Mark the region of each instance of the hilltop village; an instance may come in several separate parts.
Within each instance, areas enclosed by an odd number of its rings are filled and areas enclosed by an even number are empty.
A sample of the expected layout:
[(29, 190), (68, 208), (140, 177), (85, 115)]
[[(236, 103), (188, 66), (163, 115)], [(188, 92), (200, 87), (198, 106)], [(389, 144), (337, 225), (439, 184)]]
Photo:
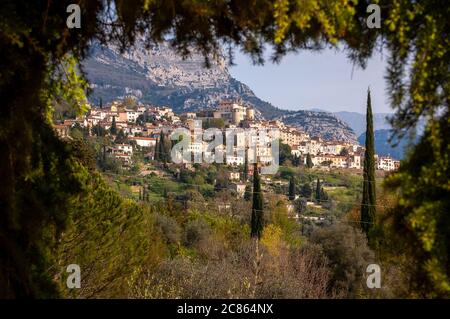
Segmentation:
[[(254, 108), (239, 101), (222, 101), (213, 109), (175, 114), (170, 107), (159, 107), (138, 103), (135, 98), (128, 97), (121, 100), (117, 100), (106, 106), (91, 107), (87, 114), (82, 118), (68, 119), (53, 125), (60, 137), (70, 137), (69, 132), (76, 128), (88, 135), (99, 135), (108, 137), (108, 142), (103, 150), (119, 161), (126, 170), (133, 164), (133, 154), (137, 149), (144, 153), (145, 159), (154, 160), (158, 152), (157, 145), (163, 134), (169, 141), (171, 133), (178, 129), (190, 130), (189, 150), (193, 157), (208, 158), (220, 149), (224, 154), (224, 163), (230, 166), (244, 166), (246, 156), (264, 165), (273, 164), (272, 143), (277, 137), (280, 142), (280, 156), (285, 156), (287, 151), (293, 165), (298, 166), (303, 165), (327, 170), (334, 168), (361, 170), (363, 165), (364, 147), (358, 144), (344, 141), (326, 141), (318, 137), (312, 137), (298, 128), (285, 124), (279, 120), (264, 120)], [(208, 142), (197, 137), (203, 135), (206, 130), (211, 128), (220, 129), (224, 134), (223, 142), (227, 141), (226, 131), (232, 131), (234, 135), (231, 148), (227, 150), (225, 145), (216, 146), (214, 150), (208, 149)], [(390, 157), (376, 155), (376, 170), (391, 171), (398, 169), (401, 162)], [(253, 148), (249, 147), (249, 143), (253, 143)], [(254, 136), (249, 138), (249, 132)]]

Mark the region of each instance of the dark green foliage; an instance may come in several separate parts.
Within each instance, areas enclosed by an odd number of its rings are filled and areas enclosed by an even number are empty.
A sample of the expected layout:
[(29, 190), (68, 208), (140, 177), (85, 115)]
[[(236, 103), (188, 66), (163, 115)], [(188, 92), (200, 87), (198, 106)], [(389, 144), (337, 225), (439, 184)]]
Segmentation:
[(252, 188), (250, 184), (247, 184), (245, 188), (244, 197), (243, 197), (245, 201), (250, 201), (250, 200), (252, 197)]
[(164, 163), (168, 163), (171, 159), (171, 153), (170, 155), (171, 149), (171, 141), (166, 134), (162, 131), (161, 130), (160, 135), (158, 141), (156, 145), (155, 152), (157, 157), (155, 159), (159, 161)]
[[(409, 156), (402, 162), (398, 172), (388, 177), (385, 183), (388, 190), (394, 192), (394, 196), (402, 199), (388, 213), (384, 220), (379, 221), (378, 227), (382, 229), (381, 233), (371, 238), (374, 242), (378, 242), (395, 258), (401, 254), (405, 254), (413, 258), (412, 262), (408, 264), (408, 270), (413, 279), (411, 293), (421, 297), (432, 298), (450, 298), (450, 271), (449, 267), (450, 253), (450, 145), (448, 137), (450, 136), (450, 113), (445, 113), (439, 122), (429, 125), (420, 141)], [(392, 244), (387, 243), (386, 236), (392, 237)]]
[[(30, 131), (23, 123), (19, 125), (30, 133), (27, 139), (23, 140), (33, 144), (17, 144), (17, 140), (9, 140), (4, 143), (0, 143), (0, 154), (15, 152), (23, 154), (16, 158), (13, 166), (4, 156), (0, 156), (1, 169), (0, 206), (0, 297), (7, 298), (40, 297), (44, 298), (58, 296), (57, 288), (53, 280), (53, 273), (48, 271), (55, 263), (55, 246), (60, 237), (61, 232), (65, 229), (69, 219), (68, 202), (81, 192), (83, 182), (77, 174), (78, 166), (66, 144), (55, 137), (50, 127), (44, 125), (38, 133)], [(23, 176), (33, 171), (33, 176)], [(25, 138), (21, 134), (15, 138)], [(30, 159), (24, 154), (31, 154)], [(4, 170), (9, 167), (10, 171)]]
[(223, 169), (219, 171), (216, 176), (216, 182), (214, 186), (215, 191), (218, 192), (222, 190), (228, 189), (229, 184), (230, 184), (227, 171)]
[(254, 166), (253, 181), (253, 199), (251, 221), (251, 238), (260, 238), (262, 234), (264, 220), (263, 222), (263, 197), (261, 187), (261, 183), (257, 165), (255, 162)]
[[(138, 268), (164, 252), (156, 252), (158, 244), (163, 242), (154, 221), (154, 215), (147, 210), (130, 200), (123, 199), (104, 182), (102, 177), (96, 172), (89, 174), (82, 167), (78, 172), (83, 177), (83, 195), (76, 197), (68, 203), (69, 209), (70, 222), (61, 239), (61, 244), (58, 250), (58, 261), (59, 269), (55, 269), (61, 280), (60, 290), (63, 296), (84, 298), (101, 297), (126, 297), (128, 288), (127, 282)], [(67, 265), (75, 263), (80, 266), (82, 274), (82, 289), (67, 289), (65, 282)]]
[(106, 131), (105, 128), (104, 128), (98, 124), (94, 126), (93, 126), (91, 130), (92, 134), (96, 135), (98, 137), (104, 137), (106, 135)]
[(301, 161), (301, 156), (299, 156), (295, 154), (292, 159), (292, 164), (297, 167), (301, 166), (302, 162)]
[(124, 129), (120, 129), (116, 137), (114, 142), (119, 144), (123, 144), (127, 142), (127, 137), (123, 130)]
[(318, 203), (322, 202), (321, 201), (321, 192), (323, 189), (321, 187), (320, 181), (318, 177), (316, 185), (315, 198)]
[(295, 184), (295, 180), (293, 176), (292, 175), (289, 181), (289, 192), (288, 196), (289, 200), (294, 200), (295, 198), (295, 191), (296, 187)]
[(155, 221), (156, 225), (160, 230), (164, 236), (166, 240), (167, 244), (175, 244), (179, 243), (182, 238), (181, 229), (180, 227), (174, 218), (160, 214), (156, 214), (155, 217)]
[(320, 191), (320, 199), (323, 203), (324, 202), (328, 201), (329, 198), (327, 193), (325, 191), (323, 187), (322, 187)]
[(366, 130), (366, 138), (363, 174), (363, 194), (361, 208), (361, 229), (367, 234), (372, 226), (375, 218), (376, 208), (376, 195), (375, 172), (375, 167), (373, 125), (373, 119), (371, 103), (370, 91), (369, 89), (367, 97)]
[(72, 107), (74, 106), (67, 104), (69, 103), (55, 103), (54, 108), (53, 116), (53, 121), (56, 122), (61, 122), (67, 119), (72, 119), (76, 118), (76, 110)]
[(308, 152), (306, 159), (306, 167), (308, 168), (312, 168), (314, 166), (310, 155)]
[(87, 137), (87, 130), (83, 128), (77, 123), (72, 127), (70, 128), (69, 133), (70, 137), (71, 137), (74, 139), (79, 140), (84, 138)]
[(221, 118), (208, 118), (207, 120), (202, 122), (202, 125), (203, 129), (215, 128), (222, 129), (225, 127), (225, 123), (223, 119)]
[(184, 242), (185, 240), (185, 245), (189, 247), (193, 246), (199, 242), (206, 239), (210, 236), (210, 231), (211, 233), (210, 227), (206, 223), (205, 221), (200, 219), (195, 219), (197, 220), (190, 221), (186, 224), (185, 229), (185, 235)]
[(248, 150), (246, 147), (245, 154), (244, 162), (243, 175), (243, 181), (246, 182), (247, 182), (248, 178)]
[(347, 148), (343, 148), (340, 152), (340, 154), (338, 155), (343, 156), (348, 156), (349, 154), (348, 150)]
[(291, 159), (292, 158), (291, 151), (291, 147), (287, 144), (285, 144), (280, 141), (279, 146), (279, 154), (280, 158), (279, 161), (280, 165), (286, 164), (285, 163), (286, 161)]
[(67, 141), (69, 147), (72, 153), (76, 155), (77, 161), (81, 163), (89, 172), (93, 172), (97, 169), (96, 154), (95, 150), (89, 142), (83, 139), (75, 139), (73, 140)]
[(294, 205), (296, 212), (300, 214), (305, 212), (306, 210), (306, 200), (304, 199), (299, 198), (294, 201)]
[(365, 271), (368, 264), (374, 263), (374, 255), (367, 245), (367, 239), (360, 230), (344, 224), (336, 224), (329, 227), (321, 228), (316, 229), (312, 234), (310, 239), (312, 243), (320, 245), (328, 260), (329, 265), (333, 272), (329, 290), (345, 291), (348, 298), (356, 298), (363, 291), (367, 289), (366, 282), (366, 275)]
[(304, 183), (306, 184), (303, 184), (300, 190), (300, 195), (305, 198), (310, 199), (312, 194), (312, 189), (310, 184), (308, 183)]
[[(399, 193), (406, 217), (400, 214), (399, 225), (407, 229), (422, 245), (405, 238), (405, 246), (423, 248), (423, 253), (415, 257), (440, 294), (449, 292), (447, 255), (439, 253), (447, 250), (448, 222), (437, 211), (448, 212), (448, 130), (450, 41), (449, 30), (450, 7), (443, 1), (381, 0), (383, 26), (379, 29), (368, 29), (366, 23), (367, 3), (317, 2), (316, 10), (306, 10), (301, 1), (214, 1), (104, 1), (96, 0), (80, 2), (82, 29), (68, 30), (66, 26), (66, 7), (74, 1), (37, 1), (3, 0), (0, 5), (0, 97), (3, 106), (0, 111), (0, 228), (0, 297), (47, 297), (56, 295), (52, 277), (47, 270), (55, 267), (54, 252), (68, 219), (71, 200), (81, 192), (79, 168), (64, 144), (55, 137), (47, 120), (52, 118), (51, 101), (63, 99), (79, 113), (84, 109), (79, 102), (80, 88), (88, 87), (69, 80), (75, 74), (63, 66), (69, 52), (77, 62), (84, 58), (93, 40), (97, 39), (102, 43), (117, 43), (122, 50), (131, 46), (138, 30), (146, 30), (146, 44), (158, 43), (169, 34), (173, 35), (171, 43), (176, 50), (186, 56), (192, 48), (204, 54), (207, 63), (211, 52), (219, 53), (223, 42), (240, 48), (257, 62), (263, 62), (264, 46), (273, 47), (275, 61), (288, 52), (300, 48), (320, 49), (326, 45), (334, 45), (341, 41), (352, 61), (364, 66), (380, 38), (389, 52), (388, 87), (392, 104), (397, 112), (392, 122), (398, 131), (415, 126), (420, 117), (427, 117), (429, 132), (421, 141), (419, 150), (431, 150), (424, 161), (415, 161), (414, 155), (398, 177), (398, 185), (412, 185), (408, 191)], [(117, 19), (106, 27), (103, 13), (113, 6), (117, 11)], [(77, 89), (69, 89), (74, 83)], [(127, 238), (116, 242), (127, 242)]]
[(112, 124), (111, 125), (110, 130), (110, 134), (115, 135), (117, 134), (117, 128), (115, 116), (113, 116)]
[(156, 139), (155, 147), (154, 148), (154, 160), (158, 161), (160, 160), (159, 145), (159, 139), (160, 138)]

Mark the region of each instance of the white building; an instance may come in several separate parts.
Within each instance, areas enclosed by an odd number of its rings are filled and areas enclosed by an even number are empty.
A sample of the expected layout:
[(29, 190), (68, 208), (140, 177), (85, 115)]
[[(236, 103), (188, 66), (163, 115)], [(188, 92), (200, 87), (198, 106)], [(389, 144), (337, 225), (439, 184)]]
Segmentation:
[(324, 154), (328, 154), (339, 155), (340, 153), (345, 147), (343, 144), (335, 142), (328, 142), (323, 144), (322, 144), (320, 148), (320, 152)]
[(361, 167), (362, 157), (359, 155), (352, 155), (347, 157), (347, 167), (350, 168), (361, 169), (362, 165)]
[(128, 122), (130, 122), (135, 123), (137, 119), (140, 114), (139, 112), (132, 110), (127, 110), (129, 109), (125, 110), (126, 114), (127, 123)]
[(156, 138), (144, 137), (128, 137), (128, 140), (137, 142), (136, 143), (136, 144), (142, 147), (152, 147), (156, 145)]
[(133, 149), (131, 145), (129, 144), (116, 144), (116, 148), (115, 146), (116, 151), (122, 153), (126, 154), (130, 154), (131, 155), (133, 153)]
[(377, 169), (382, 170), (389, 171), (393, 171), (399, 168), (400, 161), (396, 160), (389, 156), (376, 156), (376, 165)]
[(236, 192), (239, 197), (243, 197), (245, 192), (246, 183), (231, 183), (229, 186), (230, 189)]

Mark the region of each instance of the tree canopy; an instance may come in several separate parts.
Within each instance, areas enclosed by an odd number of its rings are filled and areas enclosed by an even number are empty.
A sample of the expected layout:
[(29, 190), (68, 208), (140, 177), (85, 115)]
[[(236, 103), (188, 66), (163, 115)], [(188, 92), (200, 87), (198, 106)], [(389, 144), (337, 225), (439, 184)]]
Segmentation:
[[(80, 1), (81, 15), (81, 28), (69, 29), (66, 24), (68, 6), (72, 1), (46, 1), (2, 0), (0, 6), (0, 96), (3, 106), (0, 110), (0, 188), (1, 217), (0, 260), (0, 284), (2, 296), (42, 296), (51, 291), (51, 277), (42, 275), (56, 263), (51, 257), (60, 233), (64, 230), (69, 213), (67, 202), (73, 197), (83, 193), (83, 180), (77, 173), (80, 164), (73, 160), (73, 151), (57, 139), (50, 126), (54, 103), (62, 100), (72, 106), (79, 115), (87, 110), (87, 83), (83, 78), (79, 62), (87, 56), (92, 42), (115, 43), (123, 50), (131, 48), (136, 37), (142, 36), (148, 47), (167, 40), (184, 57), (195, 49), (204, 55), (206, 64), (224, 48), (232, 61), (234, 48), (250, 55), (256, 63), (264, 63), (264, 48), (273, 48), (271, 59), (277, 61), (288, 52), (299, 50), (319, 50), (328, 46), (343, 48), (353, 62), (363, 67), (375, 50), (386, 50), (388, 58), (387, 80), (392, 106), (396, 112), (392, 120), (398, 134), (414, 126), (421, 117), (428, 119), (427, 132), (421, 141), (427, 145), (437, 162), (421, 162), (426, 167), (415, 176), (434, 194), (435, 185), (429, 185), (430, 177), (436, 176), (443, 193), (449, 194), (448, 175), (449, 159), (448, 128), (450, 89), (449, 73), (450, 53), (450, 7), (445, 0), (392, 0), (366, 1), (334, 0), (280, 1), (258, 0), (249, 1), (229, 0), (206, 1), (146, 0), (102, 0)], [(366, 23), (367, 7), (370, 2), (377, 2), (381, 9), (381, 28), (369, 29)], [(424, 269), (441, 269), (425, 273), (432, 282), (449, 275), (447, 269), (441, 270), (446, 261), (430, 259)], [(417, 169), (413, 156), (403, 172), (398, 177), (409, 178)], [(440, 207), (449, 208), (447, 195), (439, 203)], [(414, 214), (429, 210), (422, 203), (414, 203), (422, 209)], [(405, 197), (418, 195), (404, 191), (401, 196)], [(417, 222), (407, 228), (417, 231)], [(433, 217), (435, 222), (442, 226), (442, 220)], [(448, 283), (440, 291), (450, 291)], [(427, 243), (424, 248), (429, 255)]]

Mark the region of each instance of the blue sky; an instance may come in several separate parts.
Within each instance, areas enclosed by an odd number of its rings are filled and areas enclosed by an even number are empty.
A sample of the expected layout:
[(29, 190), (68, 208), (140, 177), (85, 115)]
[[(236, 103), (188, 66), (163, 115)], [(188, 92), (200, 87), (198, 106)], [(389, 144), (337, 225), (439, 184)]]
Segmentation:
[(317, 108), (329, 111), (350, 111), (365, 113), (367, 88), (370, 86), (372, 94), (372, 105), (374, 113), (391, 112), (386, 94), (386, 86), (384, 78), (386, 63), (386, 58), (379, 54), (371, 58), (366, 69), (362, 69), (352, 64), (347, 58), (344, 52), (327, 49), (321, 52), (304, 52), (297, 54), (290, 53), (282, 59), (280, 64), (274, 64), (268, 61), (262, 66), (253, 65), (249, 57), (237, 52), (234, 61), (236, 65), (231, 67), (230, 71), (233, 77), (246, 84), (253, 90), (258, 97), (269, 102), (278, 107), (292, 110)]

